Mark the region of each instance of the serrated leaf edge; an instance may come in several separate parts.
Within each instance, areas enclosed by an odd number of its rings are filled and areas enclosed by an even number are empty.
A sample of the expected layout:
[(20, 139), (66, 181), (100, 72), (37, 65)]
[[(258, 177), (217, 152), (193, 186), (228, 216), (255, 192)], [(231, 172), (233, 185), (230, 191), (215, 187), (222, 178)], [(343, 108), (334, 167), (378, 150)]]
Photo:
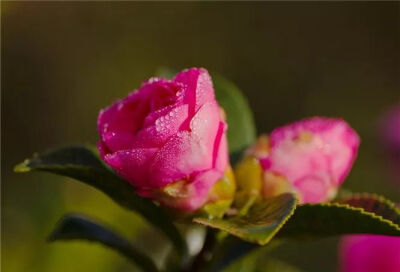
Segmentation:
[(300, 206), (308, 206), (313, 207), (317, 206), (326, 207), (334, 207), (345, 208), (347, 209), (361, 212), (361, 214), (365, 215), (370, 216), (375, 219), (377, 219), (381, 222), (386, 223), (390, 226), (395, 228), (396, 230), (400, 231), (400, 226), (394, 223), (390, 220), (383, 218), (383, 217), (372, 212), (365, 211), (363, 208), (355, 207), (348, 204), (334, 203), (319, 203), (317, 204), (303, 204)]
[(373, 193), (353, 193), (352, 195), (337, 199), (332, 203), (339, 203), (342, 201), (344, 201), (352, 199), (371, 198), (384, 203), (388, 205), (396, 214), (400, 216), (400, 210), (397, 206), (396, 203), (380, 195)]

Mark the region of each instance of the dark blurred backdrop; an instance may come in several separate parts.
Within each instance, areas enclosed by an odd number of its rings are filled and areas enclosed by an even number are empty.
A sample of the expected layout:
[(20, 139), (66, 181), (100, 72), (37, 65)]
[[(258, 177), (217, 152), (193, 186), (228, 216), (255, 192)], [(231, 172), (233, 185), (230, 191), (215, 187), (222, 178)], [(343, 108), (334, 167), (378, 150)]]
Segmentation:
[[(276, 126), (311, 115), (343, 116), (360, 134), (362, 139), (359, 157), (344, 186), (357, 191), (376, 192), (399, 201), (400, 193), (387, 174), (382, 149), (377, 137), (377, 124), (381, 114), (400, 99), (400, 2), (333, 2), (329, 3), (303, 2), (254, 2), (250, 3), (228, 2), (174, 2), (121, 2), (117, 3), (105, 2), (1, 2), (2, 45), (2, 120), (2, 196), (2, 272), (23, 271), (41, 272), (52, 271), (129, 271), (129, 266), (124, 259), (102, 247), (78, 242), (46, 244), (45, 238), (59, 217), (66, 212), (81, 211), (105, 221), (129, 237), (146, 250), (151, 241), (144, 242), (141, 234), (151, 232), (145, 222), (118, 207), (106, 197), (84, 185), (46, 174), (13, 174), (13, 166), (35, 152), (70, 143), (97, 143), (96, 120), (99, 109), (139, 86), (142, 80), (151, 77), (160, 66), (178, 69), (195, 66), (201, 66), (221, 74), (235, 82), (245, 93), (254, 112), (259, 132), (267, 132)], [(294, 243), (277, 249), (274, 254), (280, 258), (300, 267), (305, 271), (336, 271), (336, 238), (301, 244)]]

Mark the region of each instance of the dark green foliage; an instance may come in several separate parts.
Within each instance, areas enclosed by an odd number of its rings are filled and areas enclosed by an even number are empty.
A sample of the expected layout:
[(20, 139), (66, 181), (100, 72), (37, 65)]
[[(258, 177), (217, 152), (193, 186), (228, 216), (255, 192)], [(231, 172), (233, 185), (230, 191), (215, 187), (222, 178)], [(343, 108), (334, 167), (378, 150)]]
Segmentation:
[(67, 215), (62, 218), (48, 239), (50, 242), (62, 240), (68, 241), (69, 240), (85, 240), (99, 243), (116, 251), (124, 256), (144, 271), (153, 272), (157, 272), (159, 271), (151, 259), (139, 250), (134, 247), (131, 243), (107, 227), (97, 222), (82, 215), (73, 214), (75, 215)]
[(161, 208), (148, 199), (140, 197), (135, 192), (133, 187), (113, 173), (109, 168), (105, 166), (99, 158), (95, 149), (85, 146), (70, 146), (43, 153), (44, 154), (37, 154), (32, 158), (26, 160), (15, 167), (15, 172), (43, 171), (73, 178), (94, 187), (107, 195), (117, 203), (130, 210), (137, 212), (157, 228), (163, 232), (173, 243), (182, 256), (186, 254), (186, 245), (179, 232), (170, 219)]

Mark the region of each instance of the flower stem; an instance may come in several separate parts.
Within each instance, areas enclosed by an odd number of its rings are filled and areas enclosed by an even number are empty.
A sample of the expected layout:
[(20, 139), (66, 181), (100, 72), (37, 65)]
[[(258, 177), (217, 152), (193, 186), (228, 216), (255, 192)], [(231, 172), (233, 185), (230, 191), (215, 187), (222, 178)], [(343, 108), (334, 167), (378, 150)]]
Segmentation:
[(202, 271), (202, 270), (205, 266), (212, 258), (216, 244), (217, 246), (216, 232), (215, 230), (208, 228), (207, 229), (205, 240), (203, 246), (201, 250), (198, 254), (193, 260), (189, 266), (185, 268), (182, 272), (197, 272)]

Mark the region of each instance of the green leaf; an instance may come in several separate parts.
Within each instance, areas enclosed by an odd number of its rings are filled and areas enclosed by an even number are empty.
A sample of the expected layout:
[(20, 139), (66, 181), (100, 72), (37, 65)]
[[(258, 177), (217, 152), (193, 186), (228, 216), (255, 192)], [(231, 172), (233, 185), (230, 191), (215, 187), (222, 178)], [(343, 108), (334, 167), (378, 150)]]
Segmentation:
[[(400, 227), (394, 222), (398, 222), (399, 214), (399, 210), (394, 203), (379, 196), (374, 195), (358, 194), (350, 196), (347, 194), (346, 198), (339, 199), (340, 203), (312, 204), (298, 205), (294, 213), (277, 234), (274, 240), (268, 244), (268, 248), (286, 240), (281, 238), (320, 238), (335, 235), (358, 233), (367, 233), (400, 236)], [(232, 236), (225, 238), (216, 254), (215, 259), (211, 265), (210, 271), (219, 271), (240, 258), (260, 249), (257, 245), (248, 243), (242, 240), (235, 239)], [(358, 207), (351, 207), (349, 204), (353, 205)]]
[[(345, 196), (335, 200), (336, 203), (298, 205), (294, 213), (278, 233), (273, 241), (268, 244), (268, 248), (285, 240), (280, 238), (320, 238), (328, 236), (357, 233), (367, 233), (400, 236), (400, 228), (396, 222), (399, 222), (399, 217), (400, 211), (394, 203), (380, 196), (367, 194), (352, 194), (346, 193)], [(234, 238), (231, 236), (224, 240), (217, 257), (217, 261), (213, 264), (214, 269), (210, 271), (218, 271), (238, 259), (260, 249), (260, 247)]]
[(227, 136), (231, 155), (239, 153), (253, 143), (256, 138), (256, 130), (253, 115), (246, 98), (236, 86), (231, 82), (219, 75), (212, 72), (212, 78), (216, 94), (216, 98), (219, 103), (224, 109), (226, 113), (228, 126)]
[(400, 210), (393, 201), (388, 200), (381, 196), (375, 194), (358, 193), (350, 195), (341, 198), (337, 200), (338, 203), (347, 204), (353, 207), (363, 208), (365, 211), (374, 213), (381, 216), (385, 219), (389, 220), (398, 225), (400, 225)]
[(194, 218), (195, 222), (214, 228), (228, 232), (230, 234), (252, 243), (256, 243), (260, 245), (266, 245), (293, 213), (296, 206), (296, 200), (293, 194), (283, 194), (276, 197), (267, 199), (260, 203), (253, 205), (247, 214), (224, 219), (212, 218)]
[(366, 211), (362, 208), (352, 207), (348, 204), (332, 203), (325, 203), (321, 204), (306, 204), (297, 206), (295, 213), (282, 228), (276, 237), (287, 238), (318, 238), (336, 235), (363, 233), (386, 235), (400, 236), (400, 226), (374, 213)]
[(94, 187), (106, 194), (117, 203), (126, 208), (140, 214), (168, 237), (176, 247), (181, 256), (186, 256), (186, 244), (179, 232), (170, 219), (161, 208), (154, 204), (151, 200), (138, 196), (135, 192), (133, 187), (113, 173), (109, 168), (105, 166), (98, 156), (97, 151), (93, 148), (85, 146), (71, 146), (58, 149), (41, 154), (36, 154), (31, 158), (16, 166), (14, 170), (17, 172), (44, 171), (76, 179)]
[(121, 236), (107, 227), (97, 222), (82, 215), (73, 214), (64, 216), (60, 221), (57, 226), (48, 239), (50, 242), (62, 240), (84, 240), (97, 242), (116, 251), (124, 256), (144, 271), (155, 272), (159, 271), (151, 259), (131, 244), (131, 243)]
[[(227, 134), (229, 150), (232, 158), (236, 159), (241, 155), (242, 151), (254, 142), (256, 138), (256, 130), (253, 115), (247, 100), (245, 97), (235, 84), (216, 73), (211, 73), (211, 76), (213, 83), (217, 100), (226, 113), (228, 126)], [(172, 79), (177, 72), (173, 69), (161, 67), (156, 72), (156, 76)]]

